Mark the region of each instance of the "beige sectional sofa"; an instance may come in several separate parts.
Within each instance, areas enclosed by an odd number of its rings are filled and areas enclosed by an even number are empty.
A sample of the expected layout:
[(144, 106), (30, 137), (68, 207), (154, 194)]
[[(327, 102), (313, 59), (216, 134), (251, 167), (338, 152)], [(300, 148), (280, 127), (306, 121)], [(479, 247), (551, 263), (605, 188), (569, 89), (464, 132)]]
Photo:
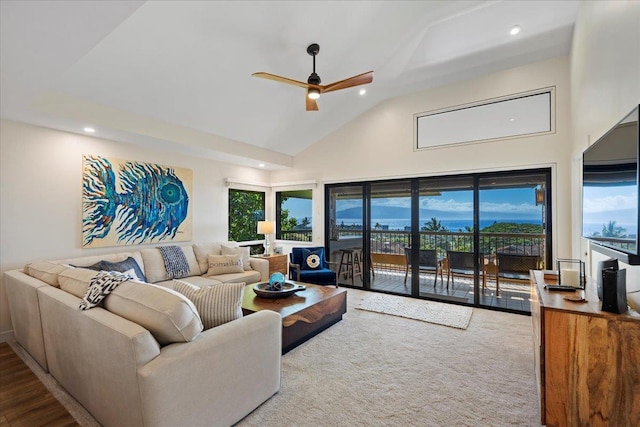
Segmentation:
[[(15, 337), (19, 344), (104, 426), (176, 426), (187, 425), (228, 426), (237, 422), (280, 389), (281, 321), (279, 314), (269, 311), (261, 311), (206, 330), (193, 303), (174, 290), (158, 248), (146, 248), (138, 251), (28, 264), (25, 269), (5, 272), (5, 282)], [(237, 282), (251, 283), (268, 280), (268, 261), (257, 258), (248, 259), (246, 271), (209, 276), (208, 255), (221, 253), (232, 242), (181, 245), (190, 269), (189, 276), (179, 278), (200, 287)], [(103, 305), (84, 311), (79, 310), (79, 304), (91, 280), (101, 272), (82, 268), (102, 261), (121, 262), (132, 257), (150, 284), (132, 280), (124, 281), (106, 297)]]

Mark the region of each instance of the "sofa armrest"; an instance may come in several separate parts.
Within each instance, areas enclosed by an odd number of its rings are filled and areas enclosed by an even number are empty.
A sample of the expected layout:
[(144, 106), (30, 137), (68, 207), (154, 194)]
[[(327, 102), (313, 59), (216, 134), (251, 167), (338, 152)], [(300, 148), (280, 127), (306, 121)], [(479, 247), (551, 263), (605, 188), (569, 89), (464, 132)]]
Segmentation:
[(264, 310), (205, 331), (190, 343), (175, 343), (163, 348), (160, 355), (138, 370), (143, 403), (145, 425), (164, 426), (182, 425), (187, 419), (191, 425), (232, 425), (241, 419), (280, 389), (281, 333), (282, 326), (280, 315), (272, 311)]
[(260, 280), (264, 282), (269, 280), (269, 261), (263, 258), (251, 257), (250, 260), (250, 264), (252, 269), (259, 272), (261, 276)]
[(14, 335), (16, 339), (38, 363), (45, 371), (48, 371), (44, 343), (41, 318), (37, 292), (38, 288), (51, 286), (40, 280), (29, 276), (20, 270), (12, 270), (4, 273), (4, 284), (7, 295), (9, 308)]

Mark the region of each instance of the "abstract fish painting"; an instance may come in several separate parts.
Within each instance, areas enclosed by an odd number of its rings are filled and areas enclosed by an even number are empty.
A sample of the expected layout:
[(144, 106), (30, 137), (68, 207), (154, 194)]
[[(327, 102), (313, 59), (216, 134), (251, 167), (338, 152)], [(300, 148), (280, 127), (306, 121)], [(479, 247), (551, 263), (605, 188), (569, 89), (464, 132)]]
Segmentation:
[(192, 173), (190, 169), (176, 168), (154, 164), (88, 155), (83, 155), (83, 177), (82, 188), (83, 202), (82, 231), (83, 247), (100, 247), (191, 240), (192, 228), (191, 211)]

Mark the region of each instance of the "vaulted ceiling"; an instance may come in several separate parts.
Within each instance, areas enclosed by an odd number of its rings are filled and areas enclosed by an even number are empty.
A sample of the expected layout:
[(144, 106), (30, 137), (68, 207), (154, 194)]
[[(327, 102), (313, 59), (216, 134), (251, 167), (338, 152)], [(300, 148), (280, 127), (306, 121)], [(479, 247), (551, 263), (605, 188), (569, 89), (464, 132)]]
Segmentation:
[[(146, 146), (168, 149), (253, 167), (263, 164), (268, 170), (289, 167), (296, 154), (385, 99), (569, 53), (579, 1), (139, 1), (4, 1), (0, 2), (0, 112), (3, 118), (78, 133), (86, 127), (94, 127), (96, 136)], [(325, 84), (374, 69), (374, 79), (363, 96), (357, 87), (324, 94), (318, 101), (319, 111), (305, 112), (304, 89), (250, 76), (258, 70), (305, 82), (312, 69), (312, 59), (305, 51), (311, 42), (321, 45), (315, 68)], [(509, 29), (519, 24), (521, 32), (513, 37)]]

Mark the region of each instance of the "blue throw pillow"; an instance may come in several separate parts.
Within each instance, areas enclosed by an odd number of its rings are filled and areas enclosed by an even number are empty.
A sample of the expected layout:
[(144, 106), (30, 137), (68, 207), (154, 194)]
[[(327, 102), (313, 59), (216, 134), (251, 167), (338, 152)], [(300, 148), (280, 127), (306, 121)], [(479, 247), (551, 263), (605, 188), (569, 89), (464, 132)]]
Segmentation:
[(90, 266), (82, 267), (85, 268), (100, 271), (110, 271), (125, 272), (129, 270), (133, 269), (138, 279), (145, 282), (147, 281), (145, 276), (135, 259), (132, 257), (128, 257), (127, 259), (119, 262), (113, 262), (102, 260), (97, 263)]
[(306, 249), (302, 249), (302, 261), (301, 270), (313, 270), (322, 269), (324, 264), (324, 248), (320, 248), (313, 251)]

